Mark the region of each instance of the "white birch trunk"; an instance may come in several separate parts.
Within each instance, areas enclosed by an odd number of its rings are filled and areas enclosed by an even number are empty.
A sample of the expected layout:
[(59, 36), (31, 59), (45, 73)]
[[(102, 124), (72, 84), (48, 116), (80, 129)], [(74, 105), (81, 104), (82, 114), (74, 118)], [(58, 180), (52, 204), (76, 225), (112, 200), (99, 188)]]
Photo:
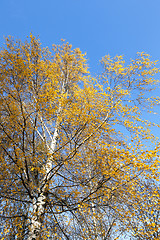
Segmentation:
[[(31, 224), (28, 237), (28, 240), (39, 240), (41, 239), (40, 234), (41, 236), (41, 229), (45, 212), (46, 205), (47, 199), (47, 191), (46, 191), (48, 187), (48, 180), (50, 177), (52, 173), (52, 169), (53, 165), (52, 157), (49, 157), (44, 167), (44, 173), (45, 171), (44, 177), (41, 184), (41, 187), (39, 187), (40, 191), (38, 195), (38, 197), (33, 199), (33, 215), (31, 220)], [(60, 114), (62, 109), (60, 103), (59, 108), (57, 115), (57, 121), (55, 126), (55, 130), (53, 136), (51, 140), (51, 143), (48, 150), (51, 156), (54, 152), (56, 148), (57, 141), (59, 129), (59, 122), (58, 117)]]
[(36, 240), (40, 239), (41, 225), (42, 225), (43, 217), (45, 211), (46, 197), (43, 192), (36, 200), (34, 197), (33, 202), (33, 211), (34, 215), (32, 216), (30, 230), (28, 238), (28, 240)]

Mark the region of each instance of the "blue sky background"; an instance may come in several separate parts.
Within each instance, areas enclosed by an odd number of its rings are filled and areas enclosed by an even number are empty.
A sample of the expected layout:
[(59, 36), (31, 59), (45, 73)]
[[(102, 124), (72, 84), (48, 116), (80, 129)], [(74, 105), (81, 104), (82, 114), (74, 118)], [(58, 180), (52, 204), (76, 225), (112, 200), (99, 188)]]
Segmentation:
[(43, 45), (51, 47), (51, 43), (59, 43), (62, 38), (68, 41), (75, 47), (79, 47), (83, 52), (87, 52), (87, 56), (89, 60), (89, 64), (92, 70), (96, 69), (99, 61), (104, 55), (109, 54), (112, 56), (124, 54), (126, 59), (135, 58), (136, 52), (143, 51), (151, 55), (155, 59), (160, 59), (160, 0), (0, 0), (0, 46), (4, 41), (3, 36), (11, 35), (17, 38), (24, 40), (31, 31), (34, 35), (39, 36)]
[[(58, 44), (62, 38), (67, 40), (72, 44), (74, 48), (79, 47), (82, 51), (87, 53), (88, 62), (92, 73), (96, 72), (98, 68), (99, 60), (108, 53), (113, 57), (116, 55), (123, 55), (127, 61), (131, 58), (135, 58), (137, 52), (143, 51), (151, 55), (153, 60), (160, 60), (160, 0), (0, 0), (0, 47), (4, 42), (3, 36), (13, 35), (13, 37), (22, 39), (24, 41), (31, 31), (35, 36), (39, 36), (43, 46), (51, 47), (53, 43)], [(150, 119), (160, 124), (160, 115), (156, 115)], [(154, 133), (160, 138), (160, 130), (154, 129)], [(155, 93), (159, 94), (159, 89), (157, 89)]]
[[(88, 62), (91, 72), (94, 73), (98, 70), (99, 60), (108, 53), (113, 57), (116, 55), (123, 55), (127, 61), (131, 58), (135, 58), (137, 52), (143, 51), (151, 55), (153, 60), (160, 60), (160, 0), (0, 0), (0, 47), (4, 41), (3, 36), (13, 35), (11, 36), (25, 40), (31, 31), (35, 36), (39, 36), (43, 46), (51, 47), (53, 43), (58, 44), (62, 38), (65, 39), (75, 47), (79, 47), (82, 51), (87, 53)], [(160, 115), (155, 115), (155, 120), (160, 123)], [(155, 91), (159, 94), (159, 90)]]

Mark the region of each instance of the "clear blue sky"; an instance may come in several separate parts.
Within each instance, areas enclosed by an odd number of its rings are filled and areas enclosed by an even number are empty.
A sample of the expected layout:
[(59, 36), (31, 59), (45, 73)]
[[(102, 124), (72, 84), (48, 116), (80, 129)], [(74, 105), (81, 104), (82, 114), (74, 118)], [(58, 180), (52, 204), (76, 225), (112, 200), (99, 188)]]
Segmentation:
[(155, 59), (160, 59), (160, 0), (0, 0), (0, 46), (4, 41), (3, 36), (11, 35), (17, 38), (24, 40), (31, 31), (35, 35), (40, 37), (43, 46), (51, 46), (52, 43), (59, 43), (62, 38), (70, 42), (75, 47), (79, 47), (83, 52), (87, 52), (87, 56), (89, 60), (89, 64), (94, 71), (99, 61), (104, 55), (109, 54), (114, 57), (117, 54), (124, 54), (126, 59), (134, 58), (137, 51), (143, 51), (148, 53)]
[[(153, 60), (160, 60), (160, 0), (0, 0), (0, 47), (4, 41), (3, 37), (8, 35), (25, 40), (31, 31), (36, 36), (40, 37), (43, 46), (48, 46), (51, 48), (52, 43), (58, 44), (62, 38), (65, 39), (75, 47), (79, 47), (82, 51), (87, 53), (88, 62), (92, 73), (96, 72), (100, 59), (108, 53), (112, 56), (119, 55), (124, 55), (125, 59), (135, 58), (137, 52), (143, 51), (151, 55)], [(152, 120), (160, 121), (160, 115), (155, 115), (156, 119)]]
[[(0, 47), (4, 41), (3, 37), (8, 35), (25, 40), (27, 35), (31, 32), (35, 35), (40, 37), (43, 46), (47, 46), (51, 47), (52, 43), (60, 43), (60, 39), (65, 39), (71, 43), (75, 49), (75, 47), (79, 47), (82, 51), (87, 53), (88, 62), (91, 68), (92, 72), (96, 71), (99, 61), (104, 55), (109, 54), (112, 56), (119, 55), (124, 55), (126, 59), (135, 58), (137, 52), (143, 51), (151, 55), (154, 60), (160, 59), (160, 0), (0, 0)], [(155, 115), (158, 122), (160, 121), (160, 115)], [(160, 130), (155, 134), (160, 135)]]

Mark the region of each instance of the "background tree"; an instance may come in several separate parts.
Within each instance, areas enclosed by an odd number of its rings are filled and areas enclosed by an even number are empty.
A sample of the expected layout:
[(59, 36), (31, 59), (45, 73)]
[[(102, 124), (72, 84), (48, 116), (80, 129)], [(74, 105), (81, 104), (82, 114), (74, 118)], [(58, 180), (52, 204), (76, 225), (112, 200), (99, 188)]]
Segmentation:
[(128, 221), (130, 212), (130, 201), (134, 206), (134, 211), (140, 211), (139, 203), (142, 199), (142, 195), (134, 195), (137, 188), (137, 181), (141, 181), (142, 177), (157, 179), (157, 170), (159, 151), (158, 140), (151, 134), (150, 129), (155, 124), (143, 118), (143, 111), (147, 111), (159, 102), (159, 98), (148, 96), (158, 82), (153, 77), (158, 70), (147, 54), (141, 53), (127, 67), (121, 55), (112, 59), (108, 55), (101, 60), (104, 70), (101, 76), (97, 79), (93, 79), (89, 73), (85, 57), (78, 48), (73, 51), (70, 44), (63, 42), (61, 46), (53, 46), (53, 57), (48, 49), (42, 48), (38, 40), (31, 35), (29, 42), (14, 41), (11, 37), (6, 39), (6, 48), (1, 50), (0, 57), (1, 99), (1, 184), (0, 198), (1, 196), (2, 239), (26, 239), (30, 240), (39, 239), (118, 239), (124, 231), (130, 231), (133, 227), (133, 221)]

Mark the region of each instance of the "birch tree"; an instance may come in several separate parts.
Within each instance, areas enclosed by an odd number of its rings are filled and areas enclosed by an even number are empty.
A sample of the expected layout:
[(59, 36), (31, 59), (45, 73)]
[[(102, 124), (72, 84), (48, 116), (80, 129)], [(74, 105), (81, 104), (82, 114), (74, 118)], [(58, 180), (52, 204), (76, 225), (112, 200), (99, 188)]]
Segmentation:
[(102, 239), (118, 239), (124, 230), (128, 231), (132, 226), (126, 224), (126, 208), (131, 200), (133, 204), (137, 202), (134, 196), (137, 181), (143, 177), (158, 180), (157, 169), (159, 154), (159, 143), (156, 137), (151, 133), (150, 128), (158, 125), (144, 118), (143, 112), (148, 111), (152, 114), (152, 108), (159, 103), (159, 98), (154, 96), (148, 97), (158, 82), (153, 76), (157, 73), (156, 62), (151, 61), (149, 55), (141, 53), (129, 65), (125, 65), (124, 59), (120, 56), (113, 58), (106, 56), (102, 59), (103, 73), (96, 79), (91, 76), (86, 61), (85, 55), (78, 49), (72, 50), (72, 46), (64, 41), (61, 45), (53, 45), (53, 54), (46, 48), (42, 48), (39, 41), (34, 36), (30, 35), (30, 39), (24, 43), (20, 41), (15, 41), (10, 37), (6, 39), (6, 47), (0, 52), (1, 105), (1, 188), (0, 192), (1, 202), (1, 217), (2, 221), (1, 234), (1, 239), (25, 239), (29, 240), (48, 239)]

